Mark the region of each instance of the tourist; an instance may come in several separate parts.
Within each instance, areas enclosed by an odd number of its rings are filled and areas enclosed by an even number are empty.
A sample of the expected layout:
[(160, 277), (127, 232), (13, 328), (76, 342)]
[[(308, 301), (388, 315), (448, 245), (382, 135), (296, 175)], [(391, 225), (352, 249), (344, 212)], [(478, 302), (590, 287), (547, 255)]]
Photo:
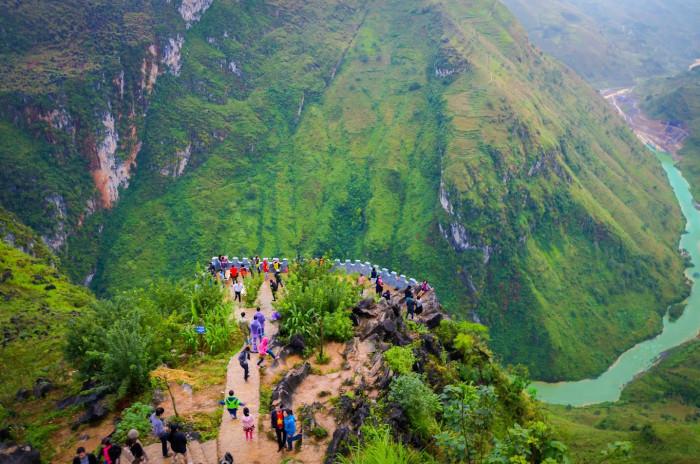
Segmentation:
[(370, 278), (370, 282), (375, 285), (377, 277), (378, 276), (376, 268), (373, 265)]
[(231, 269), (230, 272), (230, 277), (232, 284), (235, 284), (238, 280), (238, 276), (239, 272), (238, 267), (234, 265)]
[(170, 443), (174, 456), (172, 462), (174, 464), (182, 462), (188, 463), (187, 454), (187, 437), (183, 432), (179, 430), (179, 426), (175, 423), (169, 424), (170, 432), (168, 436), (168, 440)]
[(116, 444), (112, 444), (110, 437), (104, 437), (101, 442), (101, 447), (99, 451), (98, 450), (98, 455), (102, 457), (104, 464), (119, 464), (122, 451), (121, 447)]
[(257, 345), (261, 340), (262, 336), (260, 322), (254, 318), (250, 324), (250, 335), (252, 343), (252, 351), (257, 354), (258, 350)]
[(266, 355), (270, 354), (275, 361), (276, 357), (268, 345), (270, 340), (266, 337), (264, 335), (259, 346), (259, 359), (257, 363), (258, 366), (263, 367), (264, 360)]
[(281, 265), (279, 259), (275, 258), (273, 262), (273, 268), (275, 272), (279, 272), (280, 271)]
[(262, 269), (264, 273), (266, 278), (267, 278), (267, 274), (269, 271), (269, 266), (267, 258), (264, 258), (262, 264)]
[(265, 335), (265, 323), (266, 319), (263, 313), (262, 312), (260, 307), (256, 307), (256, 312), (254, 316), (254, 319), (258, 321), (260, 325), (260, 331), (261, 335)]
[(251, 344), (250, 333), (250, 328), (248, 323), (246, 319), (246, 313), (241, 311), (240, 316), (238, 321), (238, 325), (241, 332), (244, 338), (244, 345)]
[(296, 419), (291, 409), (287, 409), (286, 412), (287, 415), (284, 420), (284, 425), (286, 436), (287, 445), (287, 449), (291, 451), (293, 442), (298, 440), (300, 442), (299, 446), (301, 446), (301, 442), (302, 434), (296, 434)]
[(274, 274), (275, 280), (278, 285), (279, 286), (284, 287), (281, 276), (281, 272), (279, 270), (275, 270)]
[(244, 281), (247, 276), (248, 272), (245, 265), (242, 265), (240, 269), (240, 274), (242, 279), (243, 279)]
[(406, 299), (407, 313), (408, 318), (412, 320), (414, 319), (414, 315), (416, 304), (416, 303), (412, 296), (408, 296)]
[(388, 302), (390, 301), (391, 297), (390, 291), (388, 290), (386, 290), (382, 295), (383, 298)]
[(149, 419), (151, 424), (152, 430), (153, 435), (161, 441), (162, 447), (162, 453), (163, 457), (169, 457), (167, 441), (167, 432), (165, 428), (165, 425), (162, 419), (162, 415), (164, 414), (164, 408), (160, 407), (157, 407), (154, 413), (152, 413)]
[(236, 280), (233, 286), (234, 296), (234, 301), (239, 301), (239, 303), (242, 303), (241, 299), (241, 295), (244, 288), (243, 284)]
[(222, 283), (225, 279), (225, 272), (227, 261), (223, 255), (219, 255), (219, 271)]
[(433, 288), (429, 285), (427, 280), (423, 280), (421, 284), (418, 292), (417, 297), (420, 298), (431, 290)]
[(76, 451), (76, 455), (73, 460), (73, 464), (97, 464), (97, 459), (93, 453), (87, 453), (84, 447), (78, 447)]
[(271, 428), (275, 430), (278, 447), (278, 452), (282, 451), (285, 447), (286, 441), (286, 433), (284, 425), (284, 412), (280, 403), (278, 403), (276, 409), (273, 409), (271, 416)]
[(377, 276), (376, 280), (376, 284), (375, 289), (377, 295), (382, 295), (383, 291), (383, 281), (381, 276)]
[(245, 440), (248, 441), (248, 440), (253, 441), (253, 431), (255, 427), (254, 423), (254, 419), (248, 407), (243, 408), (243, 417), (241, 421), (245, 435)]
[(220, 258), (218, 257), (214, 257), (213, 259), (212, 257), (212, 262), (214, 269), (214, 271), (218, 279), (218, 274), (222, 273), (221, 272), (221, 265)]
[(241, 406), (246, 404), (242, 402), (234, 395), (234, 390), (229, 390), (228, 395), (224, 400), (224, 404), (231, 417), (233, 420), (237, 419), (237, 409)]
[(148, 462), (148, 457), (143, 447), (142, 443), (138, 440), (139, 432), (135, 429), (131, 429), (127, 434), (127, 439), (126, 444), (133, 457), (132, 464), (136, 464)]
[(270, 279), (270, 281), (269, 281), (272, 294), (272, 300), (275, 301), (276, 301), (276, 293), (278, 289), (278, 285), (274, 280)]
[(238, 356), (238, 360), (240, 364), (244, 371), (244, 381), (248, 382), (247, 381), (249, 376), (249, 370), (248, 361), (250, 358), (250, 346), (246, 346), (240, 353)]
[(409, 284), (404, 291), (404, 297), (406, 298), (413, 297), (413, 293), (412, 288)]

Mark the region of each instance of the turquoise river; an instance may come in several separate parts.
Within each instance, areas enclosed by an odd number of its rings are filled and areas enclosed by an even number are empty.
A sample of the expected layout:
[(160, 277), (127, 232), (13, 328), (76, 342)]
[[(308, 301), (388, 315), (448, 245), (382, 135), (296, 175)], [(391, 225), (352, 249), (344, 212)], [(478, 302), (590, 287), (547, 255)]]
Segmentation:
[[(618, 400), (624, 386), (638, 374), (650, 368), (662, 353), (696, 336), (700, 327), (700, 290), (696, 287), (691, 268), (685, 271), (689, 278), (693, 280), (693, 286), (683, 315), (674, 322), (668, 321), (668, 315), (664, 319), (662, 332), (654, 338), (641, 342), (625, 352), (598, 378), (578, 381), (553, 383), (535, 382), (531, 385), (537, 390), (537, 398), (548, 403), (580, 406)], [(700, 211), (696, 210), (688, 183), (676, 167), (668, 154), (656, 152), (657, 156), (666, 172), (686, 220), (686, 233), (681, 236), (680, 247), (688, 251), (694, 264), (700, 263)]]

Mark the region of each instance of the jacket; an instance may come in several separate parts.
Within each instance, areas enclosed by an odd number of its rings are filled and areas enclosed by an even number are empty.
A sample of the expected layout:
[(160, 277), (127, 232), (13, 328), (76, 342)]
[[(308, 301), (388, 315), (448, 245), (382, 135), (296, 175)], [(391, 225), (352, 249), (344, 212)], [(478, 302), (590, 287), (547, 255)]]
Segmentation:
[[(90, 453), (87, 453), (86, 456), (88, 460), (88, 464), (97, 464), (97, 459), (94, 454)], [(73, 464), (81, 464), (81, 461), (79, 456), (75, 456), (73, 460)]]
[(170, 442), (173, 452), (178, 453), (187, 453), (187, 438), (183, 432), (178, 431), (173, 433), (171, 432), (168, 438), (169, 443)]
[(296, 421), (295, 417), (292, 415), (290, 416), (286, 416), (284, 420), (284, 429), (288, 436), (293, 436), (296, 432)]
[[(283, 412), (277, 410), (273, 410), (271, 414), (271, 428), (273, 429), (284, 430), (284, 416)], [(278, 415), (283, 416), (281, 417), (282, 423), (278, 425)]]

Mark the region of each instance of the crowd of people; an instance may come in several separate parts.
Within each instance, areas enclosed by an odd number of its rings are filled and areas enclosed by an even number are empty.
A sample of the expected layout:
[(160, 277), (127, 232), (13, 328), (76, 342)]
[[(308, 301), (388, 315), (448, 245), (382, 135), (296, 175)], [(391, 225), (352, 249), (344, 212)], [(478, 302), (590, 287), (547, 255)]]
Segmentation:
[(208, 266), (208, 270), (214, 278), (227, 285), (231, 286), (234, 296), (234, 301), (242, 302), (242, 297), (245, 293), (245, 281), (247, 277), (254, 277), (256, 273), (259, 275), (264, 275), (266, 281), (269, 274), (272, 274), (269, 283), (274, 302), (279, 288), (284, 286), (282, 278), (283, 267), (281, 262), (277, 257), (270, 261), (266, 258), (261, 259), (258, 255), (248, 259), (248, 264), (241, 262), (231, 262), (226, 255), (220, 255), (213, 258)]

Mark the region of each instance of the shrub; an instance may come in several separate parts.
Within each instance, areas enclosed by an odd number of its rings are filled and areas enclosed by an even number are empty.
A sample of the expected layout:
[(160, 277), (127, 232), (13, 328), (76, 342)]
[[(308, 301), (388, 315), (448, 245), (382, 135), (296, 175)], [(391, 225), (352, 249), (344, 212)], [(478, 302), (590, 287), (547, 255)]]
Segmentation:
[(416, 451), (400, 443), (395, 442), (392, 437), (389, 429), (385, 427), (377, 428), (373, 428), (363, 427), (363, 435), (366, 439), (363, 443), (359, 443), (351, 448), (350, 455), (346, 457), (340, 456), (337, 461), (340, 464), (432, 464), (436, 462), (431, 456), (423, 452)]
[(353, 337), (354, 333), (352, 321), (350, 318), (350, 311), (344, 309), (325, 314), (323, 323), (325, 336), (330, 340), (341, 342), (345, 342)]
[(122, 411), (121, 419), (117, 426), (113, 436), (113, 440), (118, 443), (122, 443), (126, 440), (128, 431), (135, 428), (139, 432), (141, 440), (151, 431), (151, 425), (149, 420), (149, 416), (154, 409), (149, 405), (137, 402)]
[(393, 346), (383, 354), (385, 360), (393, 372), (397, 374), (408, 374), (411, 372), (416, 360), (411, 347), (407, 346), (403, 347), (399, 346)]
[(417, 374), (413, 373), (397, 376), (391, 383), (388, 397), (389, 401), (396, 403), (402, 408), (408, 417), (413, 427), (421, 436), (426, 437), (430, 436), (437, 427), (435, 416), (437, 412), (442, 408), (438, 397), (421, 379)]
[(254, 306), (258, 297), (260, 289), (264, 281), (264, 274), (258, 273), (251, 278), (247, 280), (245, 285), (246, 291), (244, 298), (246, 305), (250, 307)]

